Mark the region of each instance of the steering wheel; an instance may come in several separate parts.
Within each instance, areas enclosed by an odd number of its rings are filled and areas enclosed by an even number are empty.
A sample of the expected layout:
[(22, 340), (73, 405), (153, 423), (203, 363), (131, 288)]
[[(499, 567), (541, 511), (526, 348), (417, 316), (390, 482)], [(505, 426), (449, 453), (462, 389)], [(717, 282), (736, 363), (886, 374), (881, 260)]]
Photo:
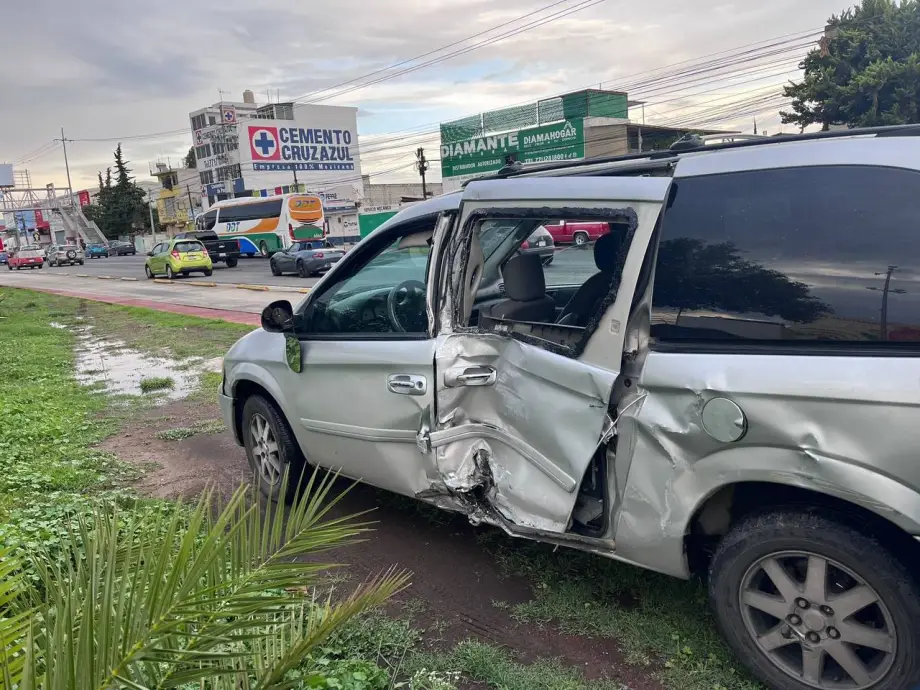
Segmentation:
[(418, 280), (410, 279), (401, 282), (393, 287), (390, 291), (387, 297), (387, 315), (394, 329), (399, 332), (406, 332), (406, 329), (399, 319), (397, 310), (402, 308), (409, 304), (420, 295), (425, 296), (427, 288), (425, 284)]

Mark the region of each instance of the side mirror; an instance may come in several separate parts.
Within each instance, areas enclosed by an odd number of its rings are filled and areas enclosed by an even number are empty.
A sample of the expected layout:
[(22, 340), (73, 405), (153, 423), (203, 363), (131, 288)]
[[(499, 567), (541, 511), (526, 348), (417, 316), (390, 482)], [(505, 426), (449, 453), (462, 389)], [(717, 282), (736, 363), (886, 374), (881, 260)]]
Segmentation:
[(154, 256), (153, 250), (146, 253), (146, 255), (150, 257)]
[(261, 326), (266, 332), (281, 333), (291, 331), (293, 327), (293, 308), (290, 302), (286, 300), (280, 300), (271, 303), (263, 309), (261, 316)]

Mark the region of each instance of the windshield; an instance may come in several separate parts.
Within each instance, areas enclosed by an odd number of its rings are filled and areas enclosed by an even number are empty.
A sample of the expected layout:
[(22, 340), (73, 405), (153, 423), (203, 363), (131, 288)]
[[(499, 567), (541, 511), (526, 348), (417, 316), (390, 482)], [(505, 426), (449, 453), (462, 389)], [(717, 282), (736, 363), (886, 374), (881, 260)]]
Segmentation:
[(200, 242), (194, 241), (183, 241), (181, 242), (177, 242), (174, 246), (174, 250), (181, 253), (188, 252), (199, 252), (204, 250), (203, 246)]
[(355, 275), (343, 281), (336, 289), (330, 303), (334, 303), (358, 293), (381, 287), (390, 287), (407, 280), (414, 280), (425, 283), (430, 247), (416, 247), (400, 248), (398, 240), (368, 263)]

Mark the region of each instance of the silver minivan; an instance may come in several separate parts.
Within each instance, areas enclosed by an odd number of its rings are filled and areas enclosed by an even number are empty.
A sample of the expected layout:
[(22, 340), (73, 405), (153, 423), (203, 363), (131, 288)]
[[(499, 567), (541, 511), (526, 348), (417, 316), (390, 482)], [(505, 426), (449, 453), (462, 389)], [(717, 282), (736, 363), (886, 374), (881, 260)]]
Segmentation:
[[(798, 136), (527, 169), (471, 182), (463, 190), (407, 207), (359, 244), (296, 306), (276, 301), (263, 312), (263, 327), (242, 338), (226, 355), (219, 402), (265, 493), (278, 499), (282, 473), (316, 465), (499, 527), (511, 535), (572, 547), (683, 578), (703, 576), (720, 630), (743, 663), (770, 688), (838, 688), (900, 690), (920, 682), (920, 148), (920, 127), (904, 127)], [(562, 220), (608, 223), (609, 230), (589, 248), (558, 253), (551, 265), (517, 249), (538, 226)]]

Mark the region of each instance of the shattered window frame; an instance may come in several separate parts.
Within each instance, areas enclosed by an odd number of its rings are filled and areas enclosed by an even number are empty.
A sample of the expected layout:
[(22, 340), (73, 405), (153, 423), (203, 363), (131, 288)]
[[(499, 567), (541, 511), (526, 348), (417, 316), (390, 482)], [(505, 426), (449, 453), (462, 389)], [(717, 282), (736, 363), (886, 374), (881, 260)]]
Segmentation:
[[(490, 207), (474, 209), (467, 214), (459, 231), (452, 233), (450, 246), (445, 260), (449, 275), (446, 285), (450, 295), (441, 303), (450, 311), (448, 319), (442, 319), (442, 325), (446, 320), (452, 333), (476, 333), (505, 336), (566, 357), (577, 359), (583, 354), (588, 343), (598, 329), (603, 315), (615, 301), (621, 287), (626, 259), (634, 241), (638, 227), (638, 214), (632, 206), (609, 208), (600, 208), (596, 206), (535, 206), (531, 207), (516, 206), (512, 207)], [(471, 237), (481, 223), (488, 219), (539, 219), (543, 221), (568, 220), (600, 221), (626, 226), (624, 238), (618, 253), (617, 267), (607, 295), (583, 329), (580, 337), (571, 345), (558, 344), (548, 340), (512, 330), (503, 332), (462, 323), (461, 307), (471, 247)], [(555, 324), (545, 325), (573, 331), (578, 327)], [(514, 254), (510, 252), (505, 261)]]

